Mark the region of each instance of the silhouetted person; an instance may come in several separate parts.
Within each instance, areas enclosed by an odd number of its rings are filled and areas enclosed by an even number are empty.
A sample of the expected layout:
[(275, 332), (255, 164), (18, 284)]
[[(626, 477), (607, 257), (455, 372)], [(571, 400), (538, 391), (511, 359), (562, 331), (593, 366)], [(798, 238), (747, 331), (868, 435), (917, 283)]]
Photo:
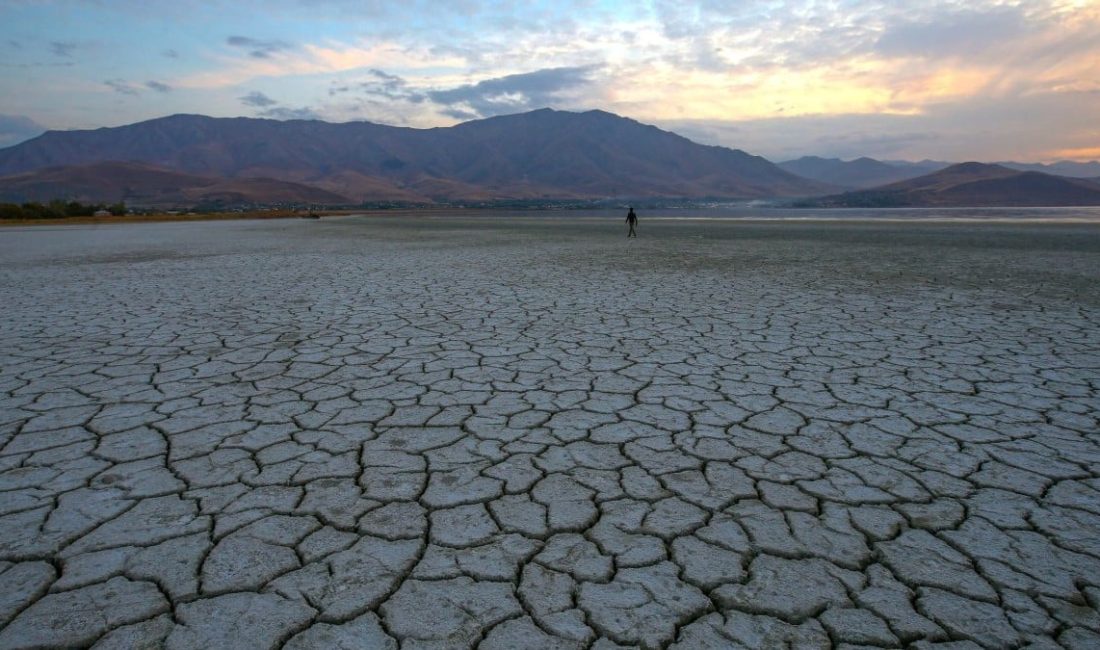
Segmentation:
[(637, 237), (635, 229), (638, 221), (638, 218), (631, 206), (628, 213), (626, 217), (626, 222), (629, 226), (628, 238), (632, 237), (636, 238)]

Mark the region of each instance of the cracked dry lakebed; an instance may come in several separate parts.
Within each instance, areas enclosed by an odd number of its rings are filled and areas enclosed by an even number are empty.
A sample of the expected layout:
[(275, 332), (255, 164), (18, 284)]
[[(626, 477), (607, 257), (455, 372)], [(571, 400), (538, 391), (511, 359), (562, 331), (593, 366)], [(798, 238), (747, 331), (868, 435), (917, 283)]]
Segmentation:
[(0, 236), (0, 648), (806, 648), (851, 647), (1096, 649), (1100, 637), (1100, 226), (1084, 224), (662, 221), (642, 216), (639, 239), (627, 241), (621, 218), (384, 217), (3, 229)]

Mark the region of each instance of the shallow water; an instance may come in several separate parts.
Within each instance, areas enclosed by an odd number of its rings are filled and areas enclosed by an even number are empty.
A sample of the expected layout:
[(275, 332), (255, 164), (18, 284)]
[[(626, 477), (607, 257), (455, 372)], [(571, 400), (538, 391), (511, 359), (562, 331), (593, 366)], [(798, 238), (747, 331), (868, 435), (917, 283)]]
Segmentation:
[[(749, 204), (717, 204), (703, 207), (638, 209), (639, 217), (648, 220), (700, 220), (831, 221), (930, 221), (995, 222), (1100, 223), (1100, 207), (998, 208), (904, 208), (798, 209)], [(428, 215), (442, 217), (533, 218), (593, 218), (624, 219), (626, 207), (613, 209), (491, 210), (447, 210), (431, 211)]]

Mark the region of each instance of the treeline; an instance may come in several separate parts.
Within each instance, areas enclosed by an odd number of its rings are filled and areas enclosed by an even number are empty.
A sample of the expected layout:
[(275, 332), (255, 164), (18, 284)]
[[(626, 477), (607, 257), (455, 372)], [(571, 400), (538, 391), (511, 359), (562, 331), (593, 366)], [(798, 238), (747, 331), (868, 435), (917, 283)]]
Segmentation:
[(105, 210), (114, 215), (124, 215), (128, 212), (124, 203), (106, 204), (85, 204), (75, 201), (54, 200), (44, 204), (35, 202), (29, 202), (21, 204), (5, 203), (0, 203), (0, 219), (46, 219), (85, 216), (93, 216), (97, 211)]

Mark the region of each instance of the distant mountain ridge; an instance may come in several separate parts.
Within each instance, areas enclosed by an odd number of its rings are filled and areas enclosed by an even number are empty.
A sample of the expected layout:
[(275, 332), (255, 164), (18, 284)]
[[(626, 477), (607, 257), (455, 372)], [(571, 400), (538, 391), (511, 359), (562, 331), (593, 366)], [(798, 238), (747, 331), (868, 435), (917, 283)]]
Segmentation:
[[(833, 158), (825, 158), (814, 156), (806, 156), (778, 163), (781, 168), (806, 178), (850, 189), (865, 189), (918, 177), (944, 169), (956, 164), (942, 161), (926, 160), (916, 162), (897, 160), (880, 160), (864, 157), (849, 161)], [(1073, 178), (1092, 178), (1100, 176), (1100, 161), (1085, 162), (1061, 161), (1047, 164), (1010, 162), (989, 163), (1020, 171), (1032, 171)]]
[[(134, 163), (192, 176), (238, 180), (264, 178), (321, 190), (349, 203), (372, 200), (427, 202), (438, 200), (490, 200), (506, 198), (705, 197), (742, 199), (809, 196), (830, 191), (830, 186), (789, 173), (766, 160), (735, 149), (697, 144), (676, 134), (602, 111), (578, 113), (543, 109), (469, 122), (446, 128), (415, 129), (362, 122), (338, 123), (176, 115), (124, 126), (83, 131), (52, 131), (0, 152), (0, 196), (5, 196), (15, 176), (51, 168), (96, 165), (109, 162)], [(107, 185), (126, 186), (123, 178), (108, 180)], [(137, 170), (116, 168), (123, 175)], [(56, 169), (53, 180), (63, 180)]]
[[(928, 160), (916, 162), (863, 158), (847, 161), (809, 156), (776, 164), (736, 149), (698, 144), (676, 134), (602, 111), (572, 112), (542, 109), (430, 129), (395, 127), (365, 122), (333, 123), (311, 120), (278, 120), (175, 115), (119, 127), (80, 131), (51, 131), (0, 152), (0, 201), (75, 199), (91, 202), (124, 200), (132, 205), (164, 206), (203, 203), (303, 203), (352, 205), (369, 202), (425, 203), (555, 199), (660, 198), (754, 199), (844, 196), (846, 201), (882, 201), (905, 205), (987, 204), (992, 205), (1058, 205), (1087, 203), (1095, 180), (1050, 181), (1048, 171), (1100, 178), (1100, 162), (985, 165), (984, 178), (960, 182), (958, 165)], [(952, 173), (933, 181), (958, 180), (952, 187), (921, 188), (896, 185), (951, 169)], [(834, 194), (843, 189), (874, 191), (876, 199), (856, 193)], [(1040, 174), (1008, 178), (1004, 172)]]
[[(993, 164), (1021, 171), (1034, 171), (1073, 178), (1087, 178), (1100, 176), (1100, 161), (1093, 161), (1083, 162), (1063, 160), (1050, 163), (1032, 163), (1013, 161), (998, 161), (982, 164)], [(916, 162), (888, 160), (882, 162), (904, 168), (921, 168), (926, 173), (931, 173), (960, 163), (926, 160)]]
[(1100, 177), (1100, 161), (1079, 162), (1073, 161), (1059, 161), (1047, 164), (1039, 163), (1023, 163), (1010, 161), (995, 163), (1003, 166), (1022, 171), (1034, 171), (1074, 178), (1091, 178)]
[(1100, 185), (1092, 180), (1062, 177), (1033, 171), (1021, 171), (1003, 166), (972, 162), (954, 165), (930, 174), (883, 186), (824, 197), (807, 203), (817, 207), (1055, 207), (1100, 205)]
[(798, 159), (777, 163), (782, 169), (806, 178), (844, 188), (867, 188), (912, 178), (933, 171), (928, 167), (915, 163), (904, 165), (880, 161), (866, 157), (859, 158), (851, 161), (813, 156), (805, 156)]

